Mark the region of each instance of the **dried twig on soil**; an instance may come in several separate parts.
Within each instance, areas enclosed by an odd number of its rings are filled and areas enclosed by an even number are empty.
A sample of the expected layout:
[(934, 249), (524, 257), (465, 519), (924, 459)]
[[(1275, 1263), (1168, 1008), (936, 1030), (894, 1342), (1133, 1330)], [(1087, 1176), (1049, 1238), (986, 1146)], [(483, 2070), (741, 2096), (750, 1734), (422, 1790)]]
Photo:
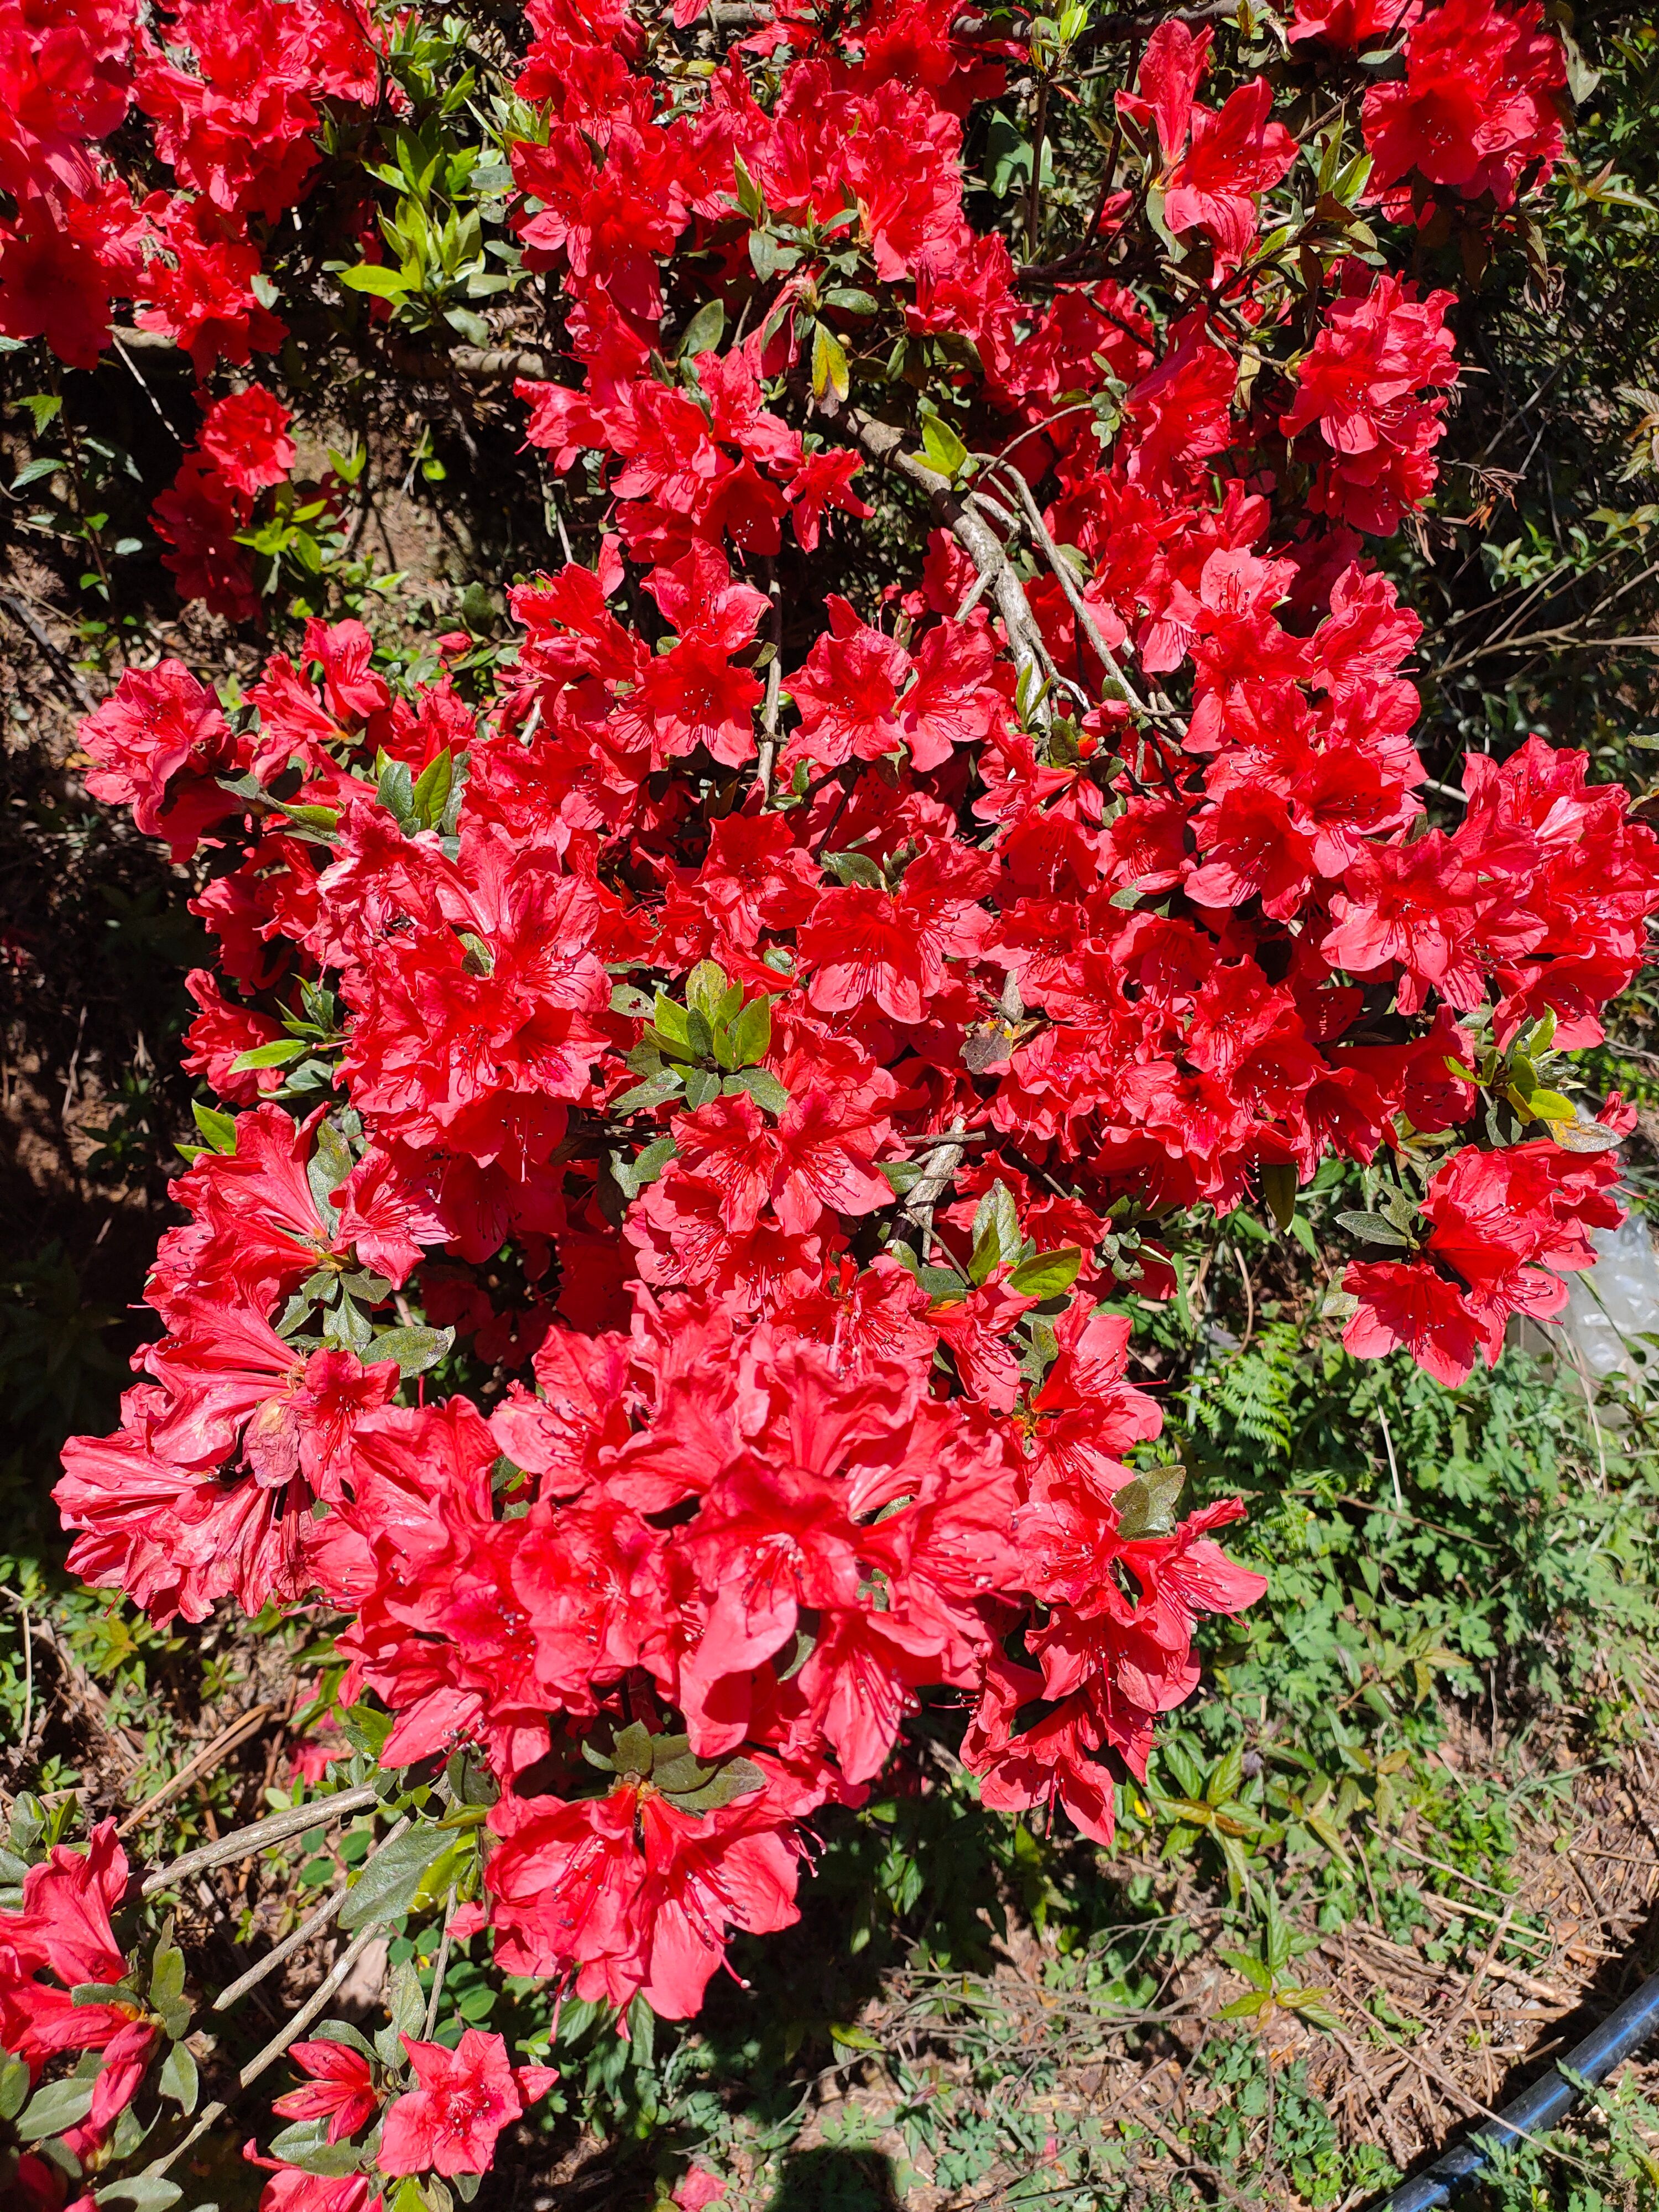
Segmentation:
[(206, 1768), (247, 1740), (275, 1711), (269, 1703), (262, 1701), (240, 1716), (204, 1745), (179, 1771), (118, 1824), (117, 1833), (124, 1836), (182, 1792)]
[(97, 703), (79, 674), (21, 599), (11, 592), (0, 592), (0, 605), (25, 631), (61, 683), (68, 689), (83, 713), (92, 714)]

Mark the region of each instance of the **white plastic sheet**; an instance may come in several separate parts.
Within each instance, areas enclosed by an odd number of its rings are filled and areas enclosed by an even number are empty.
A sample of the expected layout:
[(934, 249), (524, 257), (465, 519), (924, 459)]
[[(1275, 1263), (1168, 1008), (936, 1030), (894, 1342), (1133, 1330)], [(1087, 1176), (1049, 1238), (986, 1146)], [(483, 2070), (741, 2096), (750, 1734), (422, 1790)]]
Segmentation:
[[(1659, 1358), (1651, 1347), (1639, 1344), (1644, 1334), (1659, 1334), (1659, 1255), (1648, 1220), (1633, 1212), (1619, 1228), (1593, 1233), (1601, 1255), (1595, 1268), (1571, 1278), (1568, 1304), (1559, 1318), (1577, 1362), (1588, 1375), (1600, 1381), (1621, 1370), (1635, 1376)], [(1633, 1357), (1632, 1346), (1650, 1355), (1645, 1363)]]

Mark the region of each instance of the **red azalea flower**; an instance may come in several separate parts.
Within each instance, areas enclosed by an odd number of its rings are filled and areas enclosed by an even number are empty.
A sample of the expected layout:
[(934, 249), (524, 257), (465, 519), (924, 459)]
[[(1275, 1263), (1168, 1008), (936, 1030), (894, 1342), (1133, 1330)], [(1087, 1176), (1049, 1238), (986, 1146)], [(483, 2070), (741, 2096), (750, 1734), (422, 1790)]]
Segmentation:
[(489, 2171), (498, 2136), (557, 2079), (556, 2072), (540, 2067), (511, 2068), (501, 2035), (468, 2027), (453, 2051), (439, 2044), (400, 2039), (421, 2087), (397, 2099), (386, 2112), (377, 2162), (385, 2173), (398, 2175), (433, 2171), (443, 2177)]

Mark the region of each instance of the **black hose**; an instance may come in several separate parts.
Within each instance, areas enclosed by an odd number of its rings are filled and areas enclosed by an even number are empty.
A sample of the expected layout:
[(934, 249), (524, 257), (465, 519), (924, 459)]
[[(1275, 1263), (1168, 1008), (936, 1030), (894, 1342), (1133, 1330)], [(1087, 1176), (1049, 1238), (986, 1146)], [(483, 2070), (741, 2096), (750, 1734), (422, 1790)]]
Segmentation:
[(1659, 2027), (1659, 1973), (1649, 1978), (1546, 2075), (1502, 2110), (1494, 2121), (1445, 2153), (1421, 2174), (1402, 2184), (1379, 2203), (1375, 2212), (1424, 2212), (1447, 2201), (1456, 2183), (1477, 2172), (1497, 2148), (1552, 2128), (1573, 2106), (1581, 2094), (1562, 2069), (1594, 2083), (1644, 2043)]

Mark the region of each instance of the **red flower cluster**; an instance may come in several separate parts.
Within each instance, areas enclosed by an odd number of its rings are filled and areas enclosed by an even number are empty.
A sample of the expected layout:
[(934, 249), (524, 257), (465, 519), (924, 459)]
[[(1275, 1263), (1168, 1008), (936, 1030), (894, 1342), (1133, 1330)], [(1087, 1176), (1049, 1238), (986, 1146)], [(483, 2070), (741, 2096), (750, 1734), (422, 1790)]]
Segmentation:
[[(185, 858), (209, 854), (195, 907), (218, 940), (188, 1060), (234, 1114), (177, 1185), (148, 1294), (164, 1332), (143, 1354), (118, 1434), (73, 1440), (59, 1491), (74, 1565), (163, 1616), (319, 1595), (344, 1616), (349, 1692), (392, 1715), (390, 1763), (479, 1746), (501, 1785), (486, 1869), (497, 1956), (623, 2007), (690, 2014), (738, 1931), (792, 1918), (806, 1820), (875, 1779), (929, 1700), (959, 1708), (986, 1801), (1112, 1833), (1114, 1778), (1144, 1772), (1157, 1720), (1196, 1680), (1194, 1632), (1265, 1586), (1231, 1563), (1228, 1502), (1181, 1517), (1152, 1399), (1130, 1384), (1127, 1291), (1173, 1289), (1167, 1218), (1200, 1204), (1224, 1212), (1331, 1159), (1447, 1151), (1407, 1258), (1351, 1276), (1362, 1352), (1401, 1342), (1449, 1376), (1520, 1311), (1544, 1313), (1612, 1218), (1605, 1133), (1553, 1096), (1497, 1066), (1553, 1023), (1559, 1041), (1595, 1036), (1659, 908), (1659, 843), (1578, 758), (1533, 742), (1504, 764), (1473, 760), (1455, 833), (1426, 830), (1407, 672), (1419, 625), (1360, 556), (1433, 482), (1432, 450), (1455, 368), (1446, 295), (1351, 261), (1270, 313), (1250, 287), (1297, 150), (1265, 78), (1211, 106), (1212, 33), (1165, 24), (1150, 42), (1121, 122), (1185, 272), (1161, 320), (1115, 278), (1064, 279), (1045, 305), (963, 214), (966, 108), (1000, 82), (948, 4), (878, 8), (844, 36), (787, 12), (691, 94), (622, 6), (538, 0), (520, 88), (544, 125), (513, 149), (526, 258), (560, 280), (570, 380), (521, 386), (530, 438), (568, 471), (580, 454), (610, 501), (591, 566), (573, 560), (511, 594), (518, 648), (477, 674), (394, 688), (361, 623), (313, 622), (232, 714), (176, 660), (132, 673), (82, 728), (99, 794)], [(294, 7), (240, 63), (205, 6), (181, 12), (192, 76), (175, 58), (145, 62), (141, 99), (203, 222), (236, 223), (299, 188), (318, 100), (362, 97), (372, 70), (356, 18)], [(892, 449), (849, 401), (855, 326), (886, 317), (898, 357), (947, 364), (902, 455), (940, 525), (881, 600), (785, 603), (806, 554), (867, 517), (874, 462)], [(256, 387), (219, 401), (167, 515), (180, 572), (229, 595), (216, 562), (243, 504), (291, 464), (285, 417)], [(453, 2062), (416, 2057), (423, 2086), (386, 2121), (392, 2157), (471, 2171), (515, 2091), (477, 2054), (471, 2134), (446, 2100)], [(1456, 0), (1413, 30), (1394, 102), (1426, 99), (1431, 68), (1542, 81)], [(365, 2118), (370, 2087), (339, 2059), (302, 2094)], [(1525, 1139), (1494, 1148), (1489, 1101), (1548, 1097)], [(1492, 182), (1521, 143), (1511, 118), (1460, 173)], [(1362, 9), (1309, 18), (1328, 42), (1371, 34)], [(1016, 533), (1053, 558), (1024, 574), (1007, 557)], [(276, 71), (282, 97), (257, 100), (238, 69)], [(1144, 203), (1103, 200), (1103, 235)]]
[(262, 386), (252, 385), (216, 400), (207, 410), (196, 451), (186, 456), (173, 486), (157, 501), (153, 513), (158, 531), (173, 550), (163, 556), (185, 599), (202, 599), (211, 610), (235, 621), (251, 618), (258, 607), (248, 556), (235, 535), (249, 523), (258, 492), (284, 479), (296, 456), (286, 408)]
[[(323, 101), (371, 103), (378, 97), (378, 48), (362, 0), (181, 0), (160, 40), (143, 24), (132, 0), (12, 0), (0, 13), (0, 185), (17, 204), (14, 219), (0, 222), (0, 332), (19, 339), (43, 337), (64, 362), (90, 370), (109, 343), (115, 302), (134, 301), (139, 324), (186, 349), (201, 379), (221, 360), (237, 367), (281, 345), (287, 329), (259, 297), (260, 255), (249, 218), (276, 219), (300, 199), (316, 161)], [(210, 409), (201, 442), (154, 511), (180, 592), (238, 621), (257, 609), (246, 555), (234, 543), (257, 490), (284, 477), (295, 457), (283, 409), (258, 387), (220, 399)], [(100, 151), (136, 105), (152, 122), (155, 157), (172, 168), (177, 188), (137, 193)]]
[[(12, 0), (0, 25), (0, 184), (17, 201), (18, 216), (0, 235), (0, 329), (18, 338), (41, 336), (70, 364), (90, 368), (108, 341), (112, 301), (128, 298), (142, 304), (141, 321), (173, 335), (204, 374), (216, 356), (244, 364), (251, 347), (279, 344), (283, 332), (251, 290), (260, 258), (246, 228), (250, 213), (275, 218), (297, 199), (315, 160), (319, 98), (368, 102), (376, 96), (377, 51), (360, 0), (180, 0), (163, 44), (141, 25), (133, 0)], [(137, 198), (99, 151), (136, 103), (153, 122), (155, 155), (173, 169), (180, 190)]]
[[(537, 2065), (512, 2068), (501, 2035), (467, 2027), (454, 2049), (404, 2035), (400, 2039), (417, 2087), (387, 2099), (366, 2048), (330, 2040), (295, 2043), (287, 2054), (307, 2077), (299, 2087), (274, 2100), (273, 2111), (295, 2121), (326, 2121), (326, 2140), (332, 2146), (380, 2122), (373, 2157), (377, 2177), (481, 2175), (490, 2168), (498, 2136), (558, 2079), (555, 2070)], [(262, 2203), (283, 2212), (369, 2212), (385, 2201), (368, 2176), (321, 2177), (276, 2159), (258, 2158), (252, 2161), (273, 2171)]]
[(1396, 219), (1409, 219), (1413, 205), (1411, 173), (1469, 201), (1488, 194), (1499, 211), (1513, 207), (1520, 179), (1528, 169), (1547, 179), (1564, 145), (1560, 105), (1566, 82), (1565, 58), (1559, 40), (1545, 31), (1539, 0), (1510, 9), (1488, 0), (1445, 0), (1439, 8), (1415, 17), (1406, 40), (1404, 79), (1375, 84), (1367, 94), (1364, 109), (1364, 133), (1375, 162), (1370, 185)]
[[(109, 1918), (128, 1884), (128, 1863), (111, 1820), (95, 1828), (84, 1854), (60, 1845), (24, 1875), (22, 1909), (0, 1912), (0, 2050), (23, 2059), (34, 2084), (47, 2064), (67, 2053), (100, 2053), (101, 2062), (85, 2113), (61, 2137), (75, 2157), (84, 2161), (106, 2142), (116, 2122), (136, 2096), (161, 2039), (160, 2027), (135, 1997), (93, 1996), (91, 1984), (112, 1992), (128, 1977), (128, 1963)], [(24, 2160), (19, 2185), (37, 2188), (42, 2206), (57, 2204), (51, 2166), (31, 2157)]]
[(1349, 1350), (1373, 1358), (1403, 1345), (1428, 1372), (1453, 1387), (1468, 1378), (1478, 1353), (1495, 1366), (1510, 1317), (1552, 1318), (1565, 1306), (1569, 1291), (1561, 1273), (1589, 1267), (1597, 1257), (1587, 1230), (1618, 1225), (1623, 1210), (1607, 1194), (1617, 1170), (1605, 1157), (1563, 1160), (1551, 1143), (1533, 1143), (1496, 1152), (1462, 1150), (1431, 1179), (1422, 1211), (1432, 1225), (1423, 1261), (1357, 1264), (1347, 1271), (1344, 1287), (1363, 1302), (1344, 1333)]
[(1391, 535), (1405, 513), (1422, 505), (1434, 488), (1436, 472), (1430, 455), (1441, 434), (1442, 398), (1424, 399), (1422, 392), (1454, 383), (1457, 372), (1452, 340), (1443, 322), (1453, 295), (1437, 291), (1419, 304), (1408, 286), (1386, 273), (1377, 277), (1356, 263), (1346, 274), (1350, 289), (1336, 301), (1298, 374), (1296, 403), (1279, 424), (1287, 438), (1311, 430), (1319, 442), (1307, 441), (1318, 471), (1309, 501), (1314, 508), (1373, 534)]

